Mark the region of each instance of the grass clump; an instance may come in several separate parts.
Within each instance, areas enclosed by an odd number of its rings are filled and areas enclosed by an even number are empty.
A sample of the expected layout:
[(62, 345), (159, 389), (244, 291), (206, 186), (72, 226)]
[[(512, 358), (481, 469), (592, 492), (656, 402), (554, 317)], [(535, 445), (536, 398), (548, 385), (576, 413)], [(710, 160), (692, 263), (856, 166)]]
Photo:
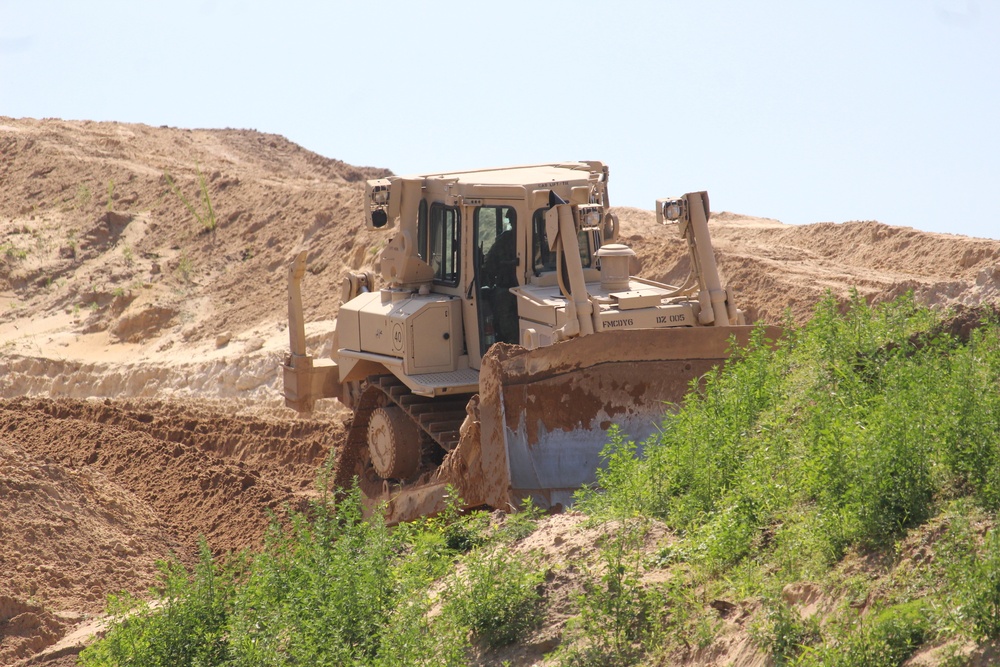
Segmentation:
[(929, 637), (931, 622), (927, 606), (923, 601), (917, 600), (887, 608), (852, 621), (833, 631), (831, 640), (818, 648), (805, 647), (797, 661), (790, 663), (804, 667), (898, 667)]
[(820, 630), (815, 619), (804, 620), (797, 610), (780, 599), (765, 599), (763, 606), (763, 615), (751, 629), (751, 635), (759, 646), (765, 649), (771, 656), (776, 667), (784, 667), (797, 664), (800, 655), (812, 645), (816, 644), (820, 638)]
[(126, 596), (112, 599), (110, 607), (115, 620), (107, 636), (80, 655), (86, 667), (134, 664), (269, 666), (299, 664), (340, 666), (409, 664), (460, 665), (465, 644), (457, 630), (435, 626), (425, 617), (431, 603), (427, 593), (428, 580), (423, 563), (426, 556), (389, 531), (382, 521), (362, 519), (359, 491), (355, 490), (340, 502), (327, 497), (313, 503), (306, 514), (293, 514), (287, 528), (274, 523), (261, 553), (232, 558), (240, 567), (216, 564), (205, 547), (199, 565), (189, 572), (175, 562), (163, 567), (163, 586), (152, 591), (156, 602), (150, 605)]
[(144, 665), (220, 665), (230, 661), (232, 655), (226, 636), (228, 619), (233, 610), (236, 583), (241, 575), (246, 561), (234, 558), (224, 565), (215, 562), (204, 540), (200, 546), (198, 562), (191, 576), (178, 560), (160, 563), (162, 585), (153, 590), (157, 600), (156, 606), (126, 593), (110, 597), (108, 608), (112, 628), (104, 639), (85, 649), (80, 656), (80, 663), (86, 667), (139, 664)]
[(1000, 530), (995, 526), (980, 536), (967, 516), (959, 515), (952, 522), (939, 550), (939, 557), (944, 579), (948, 585), (949, 594), (946, 599), (947, 619), (955, 629), (975, 641), (994, 641), (1000, 639)]
[(270, 535), (267, 549), (255, 559), (253, 571), (240, 591), (231, 625), (235, 631), (231, 644), (239, 665), (277, 665), (286, 660), (292, 663), (342, 665), (366, 664), (379, 653), (381, 632), (392, 607), (394, 589), (392, 577), (386, 575), (393, 567), (394, 545), (383, 523), (362, 521), (359, 503), (346, 502), (335, 506), (324, 504), (313, 505), (311, 517), (295, 516), (290, 530)]
[(658, 619), (653, 616), (664, 607), (659, 592), (646, 587), (642, 581), (644, 566), (641, 548), (648, 528), (643, 521), (634, 519), (608, 522), (607, 531), (598, 542), (598, 560), (586, 574), (582, 590), (576, 597), (577, 616), (570, 623), (569, 643), (561, 652), (561, 664), (621, 666), (634, 664), (644, 651)]
[(17, 247), (13, 242), (8, 241), (0, 245), (0, 253), (7, 258), (22, 261), (28, 257), (28, 251), (25, 249)]

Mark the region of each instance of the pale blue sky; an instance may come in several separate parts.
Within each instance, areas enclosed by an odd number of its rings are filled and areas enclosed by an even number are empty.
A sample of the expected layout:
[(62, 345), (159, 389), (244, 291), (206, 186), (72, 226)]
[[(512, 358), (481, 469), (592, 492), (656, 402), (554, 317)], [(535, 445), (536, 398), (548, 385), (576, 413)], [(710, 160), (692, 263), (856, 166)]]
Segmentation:
[(657, 197), (709, 189), (713, 208), (799, 223), (872, 219), (925, 229), (1000, 239), (1000, 0), (813, 0), (606, 2), (340, 2), (201, 0), (142, 1), (0, 0), (0, 115), (121, 121), (198, 128), (238, 127), (278, 133), (324, 156), (411, 173), (544, 161), (599, 159), (611, 164), (612, 203), (650, 208)]

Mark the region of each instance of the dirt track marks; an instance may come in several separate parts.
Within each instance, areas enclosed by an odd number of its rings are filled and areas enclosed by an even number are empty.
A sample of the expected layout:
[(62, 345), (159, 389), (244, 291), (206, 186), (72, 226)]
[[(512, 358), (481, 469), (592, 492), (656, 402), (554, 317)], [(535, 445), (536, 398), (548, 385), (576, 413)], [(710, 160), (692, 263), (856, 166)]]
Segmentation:
[(158, 440), (192, 447), (221, 459), (253, 469), (281, 485), (297, 489), (310, 487), (315, 479), (316, 467), (321, 464), (330, 448), (343, 434), (343, 425), (336, 421), (290, 419), (282, 420), (230, 415), (212, 409), (210, 405), (155, 400), (87, 401), (28, 399), (16, 399), (0, 404), (19, 410), (35, 411), (59, 419), (71, 419), (121, 428), (131, 432), (147, 434)]
[(328, 453), (343, 437), (342, 423), (330, 421), (235, 416), (203, 404), (159, 401), (91, 401), (22, 398), (0, 401), (0, 665), (34, 653), (55, 641), (66, 630), (62, 620), (100, 611), (108, 594), (126, 590), (140, 595), (157, 581), (157, 561), (175, 554), (190, 564), (201, 535), (215, 552), (258, 546), (274, 510), (280, 517), (284, 504), (300, 505)]
[(200, 534), (205, 536), (214, 550), (236, 549), (257, 544), (268, 522), (267, 512), (296, 499), (296, 491), (309, 487), (330, 446), (342, 431), (341, 425), (327, 422), (270, 420), (223, 415), (188, 404), (132, 401), (127, 402), (18, 399), (0, 402), (0, 439), (13, 441), (29, 458), (59, 465), (70, 470), (90, 469), (102, 472), (115, 483), (136, 496), (158, 516), (169, 532), (187, 545)]

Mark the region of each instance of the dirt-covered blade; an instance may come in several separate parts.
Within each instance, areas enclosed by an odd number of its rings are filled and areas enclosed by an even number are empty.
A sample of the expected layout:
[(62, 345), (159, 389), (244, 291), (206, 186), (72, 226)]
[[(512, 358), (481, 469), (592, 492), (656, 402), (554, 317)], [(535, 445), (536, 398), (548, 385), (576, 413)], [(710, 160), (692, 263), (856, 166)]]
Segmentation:
[[(640, 440), (651, 434), (667, 410), (684, 399), (692, 381), (728, 359), (735, 346), (746, 346), (754, 326), (733, 326), (624, 331), (586, 336), (530, 351), (514, 346), (496, 346), (484, 357), (480, 379), (482, 436), (482, 471), (493, 471), (484, 479), (487, 503), (498, 508), (527, 497), (546, 507), (570, 502), (573, 491), (594, 481), (609, 428), (614, 423), (629, 437)], [(776, 327), (765, 327), (765, 338), (776, 340), (782, 331)]]

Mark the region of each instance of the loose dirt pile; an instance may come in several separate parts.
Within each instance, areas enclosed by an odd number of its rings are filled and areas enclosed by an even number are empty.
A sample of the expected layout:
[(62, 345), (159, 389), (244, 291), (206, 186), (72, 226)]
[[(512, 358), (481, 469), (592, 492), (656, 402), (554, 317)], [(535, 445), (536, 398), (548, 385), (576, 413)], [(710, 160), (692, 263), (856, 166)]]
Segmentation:
[[(218, 408), (153, 401), (90, 401), (35, 399), (0, 400), (0, 570), (3, 578), (0, 587), (0, 660), (29, 655), (59, 639), (68, 624), (52, 614), (81, 621), (102, 610), (107, 594), (125, 590), (140, 594), (156, 581), (156, 561), (175, 556), (190, 563), (203, 536), (216, 553), (258, 546), (272, 511), (280, 516), (285, 506), (298, 504), (309, 492), (332, 443), (342, 436), (342, 423), (325, 420), (282, 420), (223, 414)], [(22, 618), (28, 608), (40, 607), (45, 613)]]
[[(282, 406), (278, 368), (286, 347), (286, 271), (298, 247), (309, 248), (309, 266), (303, 296), (311, 352), (327, 354), (344, 270), (372, 268), (388, 237), (364, 228), (361, 207), (364, 180), (390, 173), (382, 169), (355, 167), (311, 153), (281, 137), (248, 130), (185, 130), (110, 123), (0, 118), (0, 399), (0, 495), (0, 665), (38, 654), (102, 609), (105, 595), (122, 589), (140, 593), (156, 579), (155, 561), (173, 553), (190, 560), (202, 534), (216, 552), (258, 545), (270, 511), (308, 496), (318, 467), (343, 433), (343, 412), (330, 405), (319, 417), (304, 421)], [(781, 320), (786, 310), (802, 321), (827, 289), (845, 299), (852, 287), (871, 300), (888, 299), (910, 289), (925, 303), (977, 305), (998, 296), (1000, 242), (926, 233), (868, 222), (792, 227), (770, 220), (719, 212), (710, 222), (722, 272), (752, 319)], [(621, 207), (622, 240), (638, 251), (644, 277), (679, 284), (689, 270), (686, 252), (672, 228), (657, 226), (652, 212)], [(556, 520), (536, 538), (571, 543)]]

